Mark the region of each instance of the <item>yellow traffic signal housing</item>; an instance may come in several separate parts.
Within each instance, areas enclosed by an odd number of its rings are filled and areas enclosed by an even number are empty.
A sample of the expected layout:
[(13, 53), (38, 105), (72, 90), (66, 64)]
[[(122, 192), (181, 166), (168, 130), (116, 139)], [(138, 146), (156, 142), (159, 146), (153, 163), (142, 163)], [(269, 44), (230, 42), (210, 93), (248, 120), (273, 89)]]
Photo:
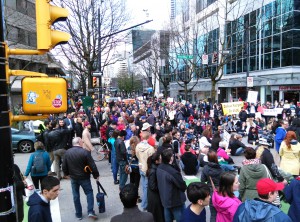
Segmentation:
[(30, 78), (32, 77), (26, 77), (22, 79), (22, 98), (23, 110), (25, 114), (48, 114), (61, 113), (66, 112), (67, 108), (67, 82), (64, 78), (44, 77), (40, 78), (36, 77)]
[(54, 47), (59, 44), (67, 43), (71, 36), (65, 32), (54, 30), (50, 27), (56, 22), (61, 21), (65, 21), (69, 13), (67, 9), (61, 8), (50, 4), (51, 0), (36, 0), (36, 17), (37, 39), (37, 50), (43, 50), (48, 51)]

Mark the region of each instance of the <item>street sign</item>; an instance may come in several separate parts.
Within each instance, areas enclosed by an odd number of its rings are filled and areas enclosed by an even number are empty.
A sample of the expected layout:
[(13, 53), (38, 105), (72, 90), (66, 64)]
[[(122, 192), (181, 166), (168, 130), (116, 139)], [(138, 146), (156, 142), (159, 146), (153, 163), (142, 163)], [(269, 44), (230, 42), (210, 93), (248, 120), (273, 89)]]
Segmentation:
[(193, 59), (193, 55), (184, 55), (178, 54), (177, 57), (179, 59)]
[(96, 77), (100, 77), (104, 74), (101, 72), (95, 72), (91, 74), (93, 75), (91, 76)]
[(253, 87), (253, 77), (247, 77), (247, 87)]
[(202, 57), (202, 64), (204, 65), (208, 65), (208, 55), (207, 54), (203, 54)]

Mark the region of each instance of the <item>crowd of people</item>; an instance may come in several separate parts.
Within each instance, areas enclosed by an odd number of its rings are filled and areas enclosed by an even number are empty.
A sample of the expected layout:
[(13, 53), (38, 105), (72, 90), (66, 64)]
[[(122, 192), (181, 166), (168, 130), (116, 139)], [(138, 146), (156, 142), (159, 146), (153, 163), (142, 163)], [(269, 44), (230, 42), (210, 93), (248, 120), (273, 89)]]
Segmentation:
[[(256, 218), (269, 218), (269, 221), (300, 221), (299, 206), (300, 198), (299, 194), (300, 182), (299, 174), (300, 164), (300, 103), (297, 107), (291, 103), (288, 109), (282, 102), (273, 107), (285, 107), (280, 115), (272, 118), (263, 115), (263, 109), (272, 107), (269, 102), (262, 105), (245, 103), (240, 112), (233, 115), (224, 115), (221, 104), (213, 104), (207, 101), (200, 101), (196, 104), (175, 102), (169, 103), (161, 99), (156, 99), (125, 104), (121, 101), (106, 103), (95, 102), (93, 106), (84, 109), (80, 98), (75, 104), (70, 102), (66, 115), (57, 118), (53, 116), (44, 122), (45, 128), (39, 137), (40, 143), (36, 152), (41, 152), (41, 147), (48, 151), (44, 155), (46, 167), (45, 172), (49, 171), (49, 163), (55, 163), (53, 175), (60, 179), (71, 179), (76, 218), (82, 219), (82, 211), (78, 192), (81, 185), (87, 196), (89, 217), (96, 219), (91, 198), (93, 194), (90, 182), (89, 173), (98, 181), (99, 172), (90, 154), (94, 151), (92, 138), (98, 138), (109, 147), (109, 156), (114, 184), (119, 186), (121, 200), (124, 205), (124, 217), (114, 217), (111, 221), (123, 221), (126, 214), (146, 213), (147, 221), (206, 221), (207, 217), (205, 207), (209, 206), (210, 222), (235, 221), (252, 221)], [(273, 144), (266, 140), (260, 140), (259, 136), (262, 131), (274, 136), (275, 149), (281, 158), (279, 166), (275, 164), (274, 157), (270, 150)], [(287, 202), (291, 205), (288, 216), (280, 210), (280, 199), (277, 191), (282, 191)], [(183, 175), (196, 175), (202, 182), (195, 182), (187, 186)], [(43, 171), (42, 175), (31, 174), (36, 186), (47, 175)], [(234, 156), (245, 156), (241, 166), (235, 165)], [(28, 164), (25, 176), (29, 175), (35, 152)], [(192, 204), (186, 206), (186, 196)], [(133, 217), (127, 217), (134, 221), (142, 221)], [(135, 205), (139, 202), (142, 213)], [(243, 137), (247, 137), (247, 142), (243, 143)], [(254, 114), (261, 111), (259, 118)], [(90, 170), (84, 171), (86, 164)]]

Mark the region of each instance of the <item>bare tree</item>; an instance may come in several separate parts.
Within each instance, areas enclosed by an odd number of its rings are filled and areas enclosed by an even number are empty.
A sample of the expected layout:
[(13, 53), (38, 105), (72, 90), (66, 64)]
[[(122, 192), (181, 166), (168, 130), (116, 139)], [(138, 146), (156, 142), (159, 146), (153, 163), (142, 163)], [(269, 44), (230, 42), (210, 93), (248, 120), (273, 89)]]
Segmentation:
[[(68, 18), (66, 25), (60, 24), (59, 28), (70, 33), (72, 37), (68, 44), (60, 47), (60, 50), (68, 60), (71, 67), (81, 83), (84, 93), (86, 92), (86, 83), (88, 83), (88, 87), (92, 89), (92, 72), (96, 70), (98, 66), (98, 54), (101, 53), (101, 71), (103, 71), (105, 67), (116, 62), (118, 58), (115, 53), (116, 53), (115, 48), (123, 37), (119, 34), (117, 35), (113, 34), (121, 30), (125, 25), (129, 18), (128, 14), (126, 13), (124, 1), (118, 0), (107, 0), (103, 1), (95, 0), (56, 0), (60, 5), (65, 7), (70, 10), (70, 15)], [(98, 9), (100, 13), (98, 18)], [(100, 46), (98, 43), (100, 37)]]

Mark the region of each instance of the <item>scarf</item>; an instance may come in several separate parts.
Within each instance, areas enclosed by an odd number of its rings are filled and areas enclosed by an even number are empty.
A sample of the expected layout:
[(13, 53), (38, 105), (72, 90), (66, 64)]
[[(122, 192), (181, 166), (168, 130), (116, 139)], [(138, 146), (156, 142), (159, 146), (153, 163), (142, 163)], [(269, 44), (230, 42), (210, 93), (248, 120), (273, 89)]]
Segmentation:
[(260, 164), (261, 163), (259, 159), (251, 159), (247, 160), (249, 159), (244, 159), (242, 162), (243, 165), (258, 164)]

